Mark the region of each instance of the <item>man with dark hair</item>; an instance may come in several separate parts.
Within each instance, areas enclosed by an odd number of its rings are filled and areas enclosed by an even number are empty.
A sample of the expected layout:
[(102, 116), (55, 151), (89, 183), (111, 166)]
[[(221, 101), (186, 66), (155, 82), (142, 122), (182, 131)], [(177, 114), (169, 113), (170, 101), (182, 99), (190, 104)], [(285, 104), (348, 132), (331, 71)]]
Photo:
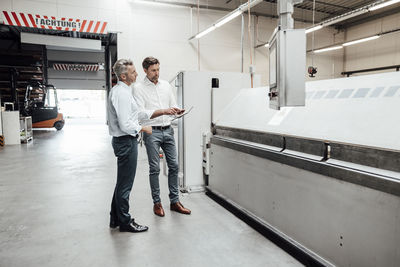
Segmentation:
[(142, 63), (142, 66), (144, 70), (148, 70), (148, 68), (152, 65), (160, 64), (158, 59), (157, 59), (153, 57), (148, 57), (144, 59)]
[[(157, 215), (163, 217), (165, 213), (161, 203), (159, 181), (160, 165), (159, 152), (160, 146), (165, 154), (168, 166), (168, 181), (170, 205), (171, 210), (184, 214), (189, 214), (192, 212), (183, 206), (179, 200), (178, 177), (178, 163), (173, 129), (170, 125), (172, 119), (168, 116), (161, 116), (151, 122), (153, 134), (144, 133), (144, 139), (148, 156), (150, 185), (154, 205), (153, 212)], [(144, 110), (153, 109), (161, 109), (169, 106), (174, 107), (178, 110), (177, 114), (182, 114), (185, 110), (177, 108), (175, 97), (173, 93), (171, 85), (167, 82), (159, 79), (160, 64), (157, 58), (151, 57), (146, 57), (142, 64), (146, 76), (142, 82), (135, 83), (133, 93), (135, 99), (140, 109)]]
[(140, 126), (138, 121), (155, 118), (165, 114), (173, 115), (180, 110), (172, 108), (153, 110), (139, 110), (137, 105), (132, 95), (130, 85), (136, 81), (137, 73), (132, 61), (124, 59), (120, 59), (114, 64), (113, 69), (119, 81), (110, 91), (108, 102), (108, 122), (110, 135), (113, 136), (112, 143), (115, 155), (118, 159), (117, 181), (112, 200), (110, 216), (110, 227), (113, 228), (119, 227), (120, 232), (142, 232), (148, 230), (148, 226), (143, 226), (136, 223), (129, 213), (129, 197), (135, 177), (137, 162), (137, 138), (139, 133), (143, 132), (149, 135), (153, 134), (151, 126)]

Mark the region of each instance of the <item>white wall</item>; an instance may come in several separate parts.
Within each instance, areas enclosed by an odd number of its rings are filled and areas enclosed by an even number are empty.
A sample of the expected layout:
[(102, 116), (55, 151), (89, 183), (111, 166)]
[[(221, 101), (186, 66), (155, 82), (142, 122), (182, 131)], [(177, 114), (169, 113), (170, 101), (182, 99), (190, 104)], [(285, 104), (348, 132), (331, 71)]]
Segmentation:
[[(400, 32), (393, 33), (385, 35), (375, 40), (362, 43), (345, 48), (345, 54), (346, 58), (345, 67), (346, 71), (371, 68), (394, 65), (400, 65)], [(400, 28), (400, 15), (399, 13), (359, 25), (352, 27), (347, 30), (347, 40), (353, 40), (377, 34), (381, 32), (389, 31), (395, 29)]]
[[(54, 15), (58, 17), (66, 17), (99, 20), (108, 22), (108, 31), (118, 31), (118, 58), (127, 57), (134, 61), (139, 73), (138, 79), (142, 79), (144, 75), (141, 67), (141, 63), (144, 57), (152, 55), (160, 59), (161, 63), (161, 78), (169, 80), (180, 70), (198, 70), (197, 40), (188, 42), (188, 38), (197, 32), (197, 10), (186, 7), (181, 7), (166, 5), (138, 3), (133, 1), (121, 0), (71, 0), (67, 1), (55, 0), (0, 0), (0, 10), (16, 11), (44, 15)], [(239, 17), (229, 23), (200, 39), (200, 70), (240, 72), (241, 68), (241, 48), (240, 44), (241, 32), (241, 18)], [(338, 77), (343, 68), (343, 55), (338, 52), (314, 57), (314, 64), (318, 69), (317, 79), (322, 79)], [(256, 72), (261, 75), (262, 83), (266, 84), (268, 80), (268, 64), (267, 49), (262, 47), (255, 50), (253, 54), (253, 63), (256, 67)], [(226, 14), (227, 12), (200, 9), (200, 30), (205, 28)], [(259, 17), (259, 40), (267, 41), (276, 25), (276, 19)], [(334, 30), (329, 28), (317, 32), (315, 40), (315, 48), (333, 43)], [(248, 72), (250, 61), (249, 43), (247, 29), (248, 16), (245, 16), (244, 61), (244, 71)], [(311, 53), (307, 57), (307, 64), (311, 65)], [(296, 27), (303, 27), (308, 26), (301, 23), (296, 23)], [(311, 41), (309, 36), (308, 41), (309, 49)], [(250, 31), (253, 35), (254, 28)]]
[[(312, 52), (307, 53), (307, 66), (313, 66), (317, 68), (317, 73), (314, 78), (307, 78), (307, 80), (314, 80), (329, 79), (341, 77), (341, 73), (344, 65), (343, 60), (344, 52), (342, 48), (341, 50), (337, 50), (326, 53), (320, 53), (316, 54)], [(315, 51), (318, 48), (330, 46), (336, 43), (342, 43), (344, 39), (344, 33), (338, 31), (331, 27), (327, 27), (315, 32), (307, 34), (307, 50), (312, 50), (313, 47)], [(302, 24), (298, 23), (298, 27), (306, 28), (310, 25)], [(313, 43), (313, 33), (314, 35), (314, 46)]]
[[(144, 57), (151, 55), (159, 58), (161, 62), (161, 78), (169, 80), (180, 70), (198, 70), (197, 40), (189, 42), (188, 38), (197, 32), (197, 10), (186, 7), (180, 7), (168, 5), (148, 4), (125, 0), (71, 0), (67, 1), (55, 0), (0, 0), (0, 10), (14, 11), (45, 15), (65, 16), (73, 18), (94, 19), (108, 22), (108, 30), (120, 32), (118, 36), (118, 57), (127, 57), (133, 59), (139, 71), (139, 80), (144, 77), (141, 67), (141, 62)], [(400, 64), (400, 32), (384, 36), (377, 40), (322, 54), (307, 53), (307, 66), (317, 66), (318, 72), (315, 79), (324, 79), (340, 77), (341, 71)], [(241, 68), (241, 51), (240, 47), (241, 29), (241, 18), (239, 17), (229, 23), (200, 39), (200, 69), (211, 71), (231, 71), (238, 72)], [(400, 13), (384, 18), (349, 28), (345, 34), (336, 32), (333, 28), (325, 28), (319, 31), (315, 32), (314, 47), (322, 47), (355, 39), (400, 27)], [(254, 58), (253, 63), (256, 67), (256, 72), (261, 75), (263, 85), (268, 82), (268, 60), (266, 48), (260, 47), (254, 51)], [(267, 41), (276, 25), (276, 20), (271, 18), (259, 17), (259, 41)], [(226, 12), (201, 9), (200, 14), (200, 31), (226, 14)], [(247, 27), (248, 19), (245, 15), (244, 66), (244, 71), (248, 73), (250, 63)], [(307, 35), (307, 48), (311, 50), (312, 34)], [(295, 22), (296, 28), (307, 27), (304, 23)]]
[[(138, 3), (132, 3), (125, 11), (127, 15), (124, 20), (134, 28), (121, 30), (124, 32), (119, 35), (119, 57), (132, 57), (138, 66), (144, 57), (151, 55), (159, 58), (161, 62), (161, 74), (164, 79), (169, 79), (180, 70), (198, 70), (198, 44), (196, 40), (188, 42), (188, 38), (197, 32), (197, 10), (193, 9), (191, 14), (190, 8)], [(239, 17), (217, 29), (200, 39), (200, 69), (210, 71), (230, 71), (237, 72), (241, 71), (241, 18)], [(339, 53), (314, 58), (314, 65), (318, 67), (318, 75), (316, 79), (325, 79), (339, 77), (343, 67), (343, 54)], [(268, 79), (268, 63), (267, 48), (261, 47), (253, 51), (253, 63), (256, 67), (256, 72), (261, 75), (262, 83), (267, 85)], [(267, 42), (277, 24), (276, 19), (259, 17), (258, 40)], [(201, 31), (226, 14), (226, 12), (201, 9), (199, 21)], [(328, 28), (319, 32), (315, 41), (315, 47), (328, 45), (336, 40), (343, 41), (343, 34), (334, 36), (334, 29)], [(244, 56), (244, 71), (248, 73), (250, 62), (250, 46), (248, 31), (248, 17), (245, 15)], [(305, 23), (296, 23), (296, 27), (307, 27)], [(254, 34), (254, 18), (253, 16), (251, 33)], [(309, 54), (307, 64), (311, 65), (311, 54)], [(308, 43), (312, 43), (309, 38)]]

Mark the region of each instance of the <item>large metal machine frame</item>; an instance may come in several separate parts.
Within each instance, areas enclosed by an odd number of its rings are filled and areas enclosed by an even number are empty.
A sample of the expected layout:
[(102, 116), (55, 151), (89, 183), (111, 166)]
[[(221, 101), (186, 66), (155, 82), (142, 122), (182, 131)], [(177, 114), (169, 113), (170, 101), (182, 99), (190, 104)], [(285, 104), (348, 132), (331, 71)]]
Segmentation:
[[(223, 113), (215, 128), (217, 133), (210, 140), (210, 160), (209, 193), (217, 197), (235, 208), (237, 212), (277, 238), (278, 242), (288, 244), (292, 251), (297, 251), (302, 262), (307, 265), (334, 266), (397, 266), (400, 261), (400, 164), (400, 127), (397, 114), (400, 114), (400, 76), (396, 72), (375, 75), (310, 82), (306, 84), (306, 107), (285, 108), (278, 111), (267, 108), (269, 104), (261, 100), (266, 88), (243, 89), (238, 96)], [(244, 113), (240, 107), (251, 101), (254, 108)], [(266, 111), (261, 113), (255, 110)]]

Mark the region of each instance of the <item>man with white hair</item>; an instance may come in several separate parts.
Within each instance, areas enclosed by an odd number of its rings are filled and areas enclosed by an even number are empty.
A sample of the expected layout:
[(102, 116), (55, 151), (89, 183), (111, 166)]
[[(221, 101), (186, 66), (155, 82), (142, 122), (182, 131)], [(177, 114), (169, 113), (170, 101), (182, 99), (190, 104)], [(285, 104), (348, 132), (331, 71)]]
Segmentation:
[(137, 146), (137, 138), (139, 133), (143, 132), (149, 135), (153, 134), (151, 126), (141, 126), (138, 121), (155, 118), (162, 115), (172, 115), (179, 111), (175, 108), (170, 108), (154, 110), (143, 110), (139, 111), (138, 107), (131, 93), (131, 84), (136, 81), (137, 73), (134, 65), (131, 60), (121, 59), (114, 64), (113, 69), (119, 81), (110, 91), (108, 102), (108, 118), (109, 132), (112, 137), (112, 144), (118, 164), (117, 179), (111, 206), (110, 219), (110, 227), (113, 228), (119, 227), (120, 232), (142, 232), (148, 230), (148, 226), (143, 226), (136, 223), (129, 213), (129, 198), (136, 172), (138, 151)]

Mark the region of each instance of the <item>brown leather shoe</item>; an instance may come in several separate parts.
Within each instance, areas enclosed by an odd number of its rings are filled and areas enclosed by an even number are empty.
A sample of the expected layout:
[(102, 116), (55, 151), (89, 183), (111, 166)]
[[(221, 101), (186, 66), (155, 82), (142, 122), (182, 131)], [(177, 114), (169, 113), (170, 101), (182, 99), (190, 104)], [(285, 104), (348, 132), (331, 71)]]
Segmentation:
[(184, 214), (189, 214), (187, 215), (191, 214), (191, 210), (190, 210), (186, 208), (179, 202), (179, 201), (175, 203), (170, 205), (170, 209), (177, 212)]
[(163, 207), (162, 208), (161, 202), (157, 202), (159, 203), (155, 203), (153, 207), (154, 214), (159, 215), (157, 216), (164, 217), (165, 215), (165, 213)]

